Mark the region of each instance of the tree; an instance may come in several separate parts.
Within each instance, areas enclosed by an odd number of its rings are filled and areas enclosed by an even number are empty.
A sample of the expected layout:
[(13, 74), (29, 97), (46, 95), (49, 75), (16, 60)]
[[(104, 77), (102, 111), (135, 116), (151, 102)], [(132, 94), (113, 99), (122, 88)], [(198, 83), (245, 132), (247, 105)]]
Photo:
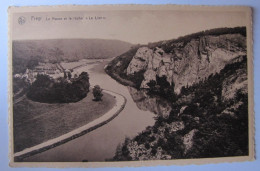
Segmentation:
[(36, 68), (34, 67), (36, 66), (39, 64), (39, 60), (36, 56), (35, 58), (31, 57), (31, 58), (28, 62), (26, 66), (27, 68), (32, 70), (32, 69)]
[(71, 79), (72, 75), (71, 72), (68, 72), (68, 79)]
[(101, 99), (103, 95), (102, 92), (102, 90), (99, 85), (95, 85), (93, 89), (93, 93), (94, 99), (92, 100), (96, 101), (100, 101), (103, 99)]
[(153, 92), (157, 89), (155, 89), (156, 84), (157, 84), (155, 80), (149, 80), (151, 81), (146, 84), (149, 86), (151, 92)]
[(57, 62), (58, 62), (62, 61), (64, 54), (64, 52), (60, 49), (56, 47), (52, 49), (50, 49), (50, 55), (51, 55), (53, 59), (52, 59), (54, 63)]
[(167, 80), (167, 78), (164, 74), (162, 77), (156, 76), (156, 81), (160, 87), (159, 90), (162, 96), (165, 97), (165, 94), (166, 96), (168, 92), (167, 92), (170, 87), (171, 89), (170, 84)]
[(64, 72), (64, 78), (67, 79), (67, 75), (65, 71)]

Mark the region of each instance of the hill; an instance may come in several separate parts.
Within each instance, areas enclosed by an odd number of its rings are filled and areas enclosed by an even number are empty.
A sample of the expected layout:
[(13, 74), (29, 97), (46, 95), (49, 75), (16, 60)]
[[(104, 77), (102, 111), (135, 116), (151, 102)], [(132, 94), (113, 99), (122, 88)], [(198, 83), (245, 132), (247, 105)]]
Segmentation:
[(32, 56), (40, 56), (45, 59), (50, 60), (58, 60), (60, 59), (65, 60), (69, 60), (90, 59), (88, 58), (95, 59), (103, 59), (117, 56), (128, 50), (132, 45), (129, 43), (117, 40), (93, 39), (51, 39), (47, 40), (13, 40), (13, 54), (14, 58), (24, 58), (26, 59)]
[(12, 43), (13, 63), (14, 67), (14, 73), (23, 72), (24, 66), (28, 65), (29, 61), (34, 61), (36, 60), (42, 62), (49, 62), (54, 63), (64, 61), (76, 61), (82, 59), (104, 59), (114, 57), (119, 55), (130, 49), (132, 45), (129, 43), (117, 40), (93, 39), (49, 39), (45, 40), (14, 40)]

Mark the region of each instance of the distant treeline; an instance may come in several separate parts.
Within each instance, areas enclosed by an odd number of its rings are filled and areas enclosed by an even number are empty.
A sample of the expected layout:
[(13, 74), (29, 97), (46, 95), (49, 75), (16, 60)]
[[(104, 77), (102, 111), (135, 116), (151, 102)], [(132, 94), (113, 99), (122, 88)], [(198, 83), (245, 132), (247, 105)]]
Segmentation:
[(12, 65), (13, 63), (13, 74), (24, 73), (28, 67), (28, 69), (33, 69), (35, 69), (33, 68), (39, 64), (39, 62), (43, 62), (42, 58), (40, 57), (42, 56), (32, 56), (28, 59), (18, 58), (13, 58)]
[(87, 72), (82, 72), (79, 76), (79, 77), (75, 79), (70, 82), (63, 78), (59, 79), (58, 81), (53, 79), (46, 75), (38, 75), (36, 80), (31, 86), (28, 91), (27, 96), (30, 100), (46, 103), (63, 103), (76, 102), (82, 99), (87, 96), (87, 94), (89, 91), (89, 77)]
[(172, 49), (170, 45), (179, 43), (183, 43), (183, 47), (189, 42), (193, 39), (197, 39), (203, 36), (217, 36), (225, 34), (240, 34), (244, 36), (246, 36), (246, 27), (240, 27), (228, 28), (224, 27), (226, 28), (218, 28), (202, 31), (184, 36), (179, 37), (179, 38), (166, 41), (161, 41), (147, 44), (149, 48), (159, 47), (163, 49), (166, 53), (169, 53)]
[(12, 43), (12, 48), (13, 60), (19, 59), (28, 59), (32, 56), (41, 56), (41, 59), (47, 61), (45, 62), (58, 63), (64, 61), (64, 60), (69, 61), (77, 61), (83, 59), (104, 59), (114, 57), (121, 54), (130, 49), (132, 44), (122, 41), (117, 40), (101, 39), (48, 39), (44, 40), (14, 40)]

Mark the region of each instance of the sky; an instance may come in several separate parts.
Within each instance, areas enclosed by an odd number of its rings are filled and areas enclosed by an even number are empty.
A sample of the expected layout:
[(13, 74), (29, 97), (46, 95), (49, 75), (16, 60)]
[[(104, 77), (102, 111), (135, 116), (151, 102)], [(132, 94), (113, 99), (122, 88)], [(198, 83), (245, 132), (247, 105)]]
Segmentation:
[[(53, 12), (15, 13), (12, 22), (13, 26), (12, 35), (12, 40), (43, 39), (84, 38), (115, 39), (137, 44), (146, 44), (150, 42), (154, 42), (163, 40), (167, 40), (208, 29), (223, 27), (227, 27), (246, 26), (246, 17), (245, 13), (238, 11), (226, 11), (206, 10), (202, 11), (192, 10), (185, 11), (181, 10), (123, 10), (118, 10), (80, 11), (67, 11)], [(22, 17), (23, 22), (19, 24), (18, 20)], [(98, 16), (98, 20), (94, 18)]]

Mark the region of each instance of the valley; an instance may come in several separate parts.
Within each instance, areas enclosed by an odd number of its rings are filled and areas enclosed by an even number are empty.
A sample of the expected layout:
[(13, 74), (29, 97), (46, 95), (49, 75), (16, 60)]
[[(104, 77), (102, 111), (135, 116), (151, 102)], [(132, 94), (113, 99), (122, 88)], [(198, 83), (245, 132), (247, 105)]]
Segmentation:
[[(54, 66), (53, 73), (48, 75), (55, 81), (44, 87), (43, 92), (50, 89), (52, 93), (62, 92), (64, 98), (49, 98), (52, 94), (48, 94), (47, 99), (52, 101), (54, 107), (57, 101), (68, 104), (61, 105), (73, 105), (80, 104), (91, 96), (86, 95), (88, 84), (81, 85), (82, 80), (77, 78), (82, 73), (86, 73), (89, 77), (89, 85), (99, 85), (102, 89), (122, 95), (126, 100), (125, 106), (118, 115), (105, 124), (75, 139), (43, 152), (25, 158), (20, 161), (35, 162), (42, 161), (46, 162), (53, 161), (57, 162), (66, 161), (74, 162), (83, 161), (123, 161), (183, 159), (240, 156), (248, 156), (248, 63), (246, 41), (246, 27), (236, 27), (234, 28), (222, 28), (203, 31), (175, 39), (151, 43), (144, 45), (132, 45), (112, 56), (101, 57), (109, 48), (99, 52), (95, 50), (74, 54), (75, 59), (68, 60), (66, 56), (72, 54), (64, 50), (64, 54), (56, 49), (54, 58), (44, 56), (45, 61), (40, 61), (24, 64), (20, 66), (15, 63), (14, 71), (24, 71), (15, 73), (17, 78), (29, 78), (29, 74), (36, 73), (35, 68), (40, 68), (41, 64), (45, 66)], [(93, 114), (92, 107), (99, 109), (89, 100), (87, 105), (80, 105), (72, 109), (65, 107), (61, 113), (67, 114), (84, 109)], [(14, 81), (15, 95), (19, 97), (23, 97), (20, 93), (26, 93), (18, 85), (28, 88), (35, 80), (24, 82)], [(15, 114), (21, 112), (24, 106), (28, 106), (30, 101), (26, 98), (16, 103)], [(31, 115), (19, 115), (17, 122), (30, 119)], [(73, 90), (84, 90), (84, 96), (77, 97)], [(28, 104), (16, 109), (22, 103), (27, 101)], [(108, 104), (112, 106), (116, 103), (111, 99)], [(60, 85), (68, 85), (64, 92)], [(101, 116), (105, 111), (95, 115), (95, 118)], [(78, 118), (80, 124), (83, 119), (80, 114)], [(17, 60), (29, 60), (18, 56)], [(93, 59), (85, 55), (92, 53)], [(69, 87), (75, 83), (77, 87)], [(107, 109), (103, 103), (102, 109)], [(44, 76), (49, 74), (44, 71)], [(108, 94), (106, 98), (112, 98)], [(56, 116), (62, 118), (61, 114)], [(52, 87), (57, 88), (52, 91)], [(82, 91), (77, 94), (82, 95)]]

